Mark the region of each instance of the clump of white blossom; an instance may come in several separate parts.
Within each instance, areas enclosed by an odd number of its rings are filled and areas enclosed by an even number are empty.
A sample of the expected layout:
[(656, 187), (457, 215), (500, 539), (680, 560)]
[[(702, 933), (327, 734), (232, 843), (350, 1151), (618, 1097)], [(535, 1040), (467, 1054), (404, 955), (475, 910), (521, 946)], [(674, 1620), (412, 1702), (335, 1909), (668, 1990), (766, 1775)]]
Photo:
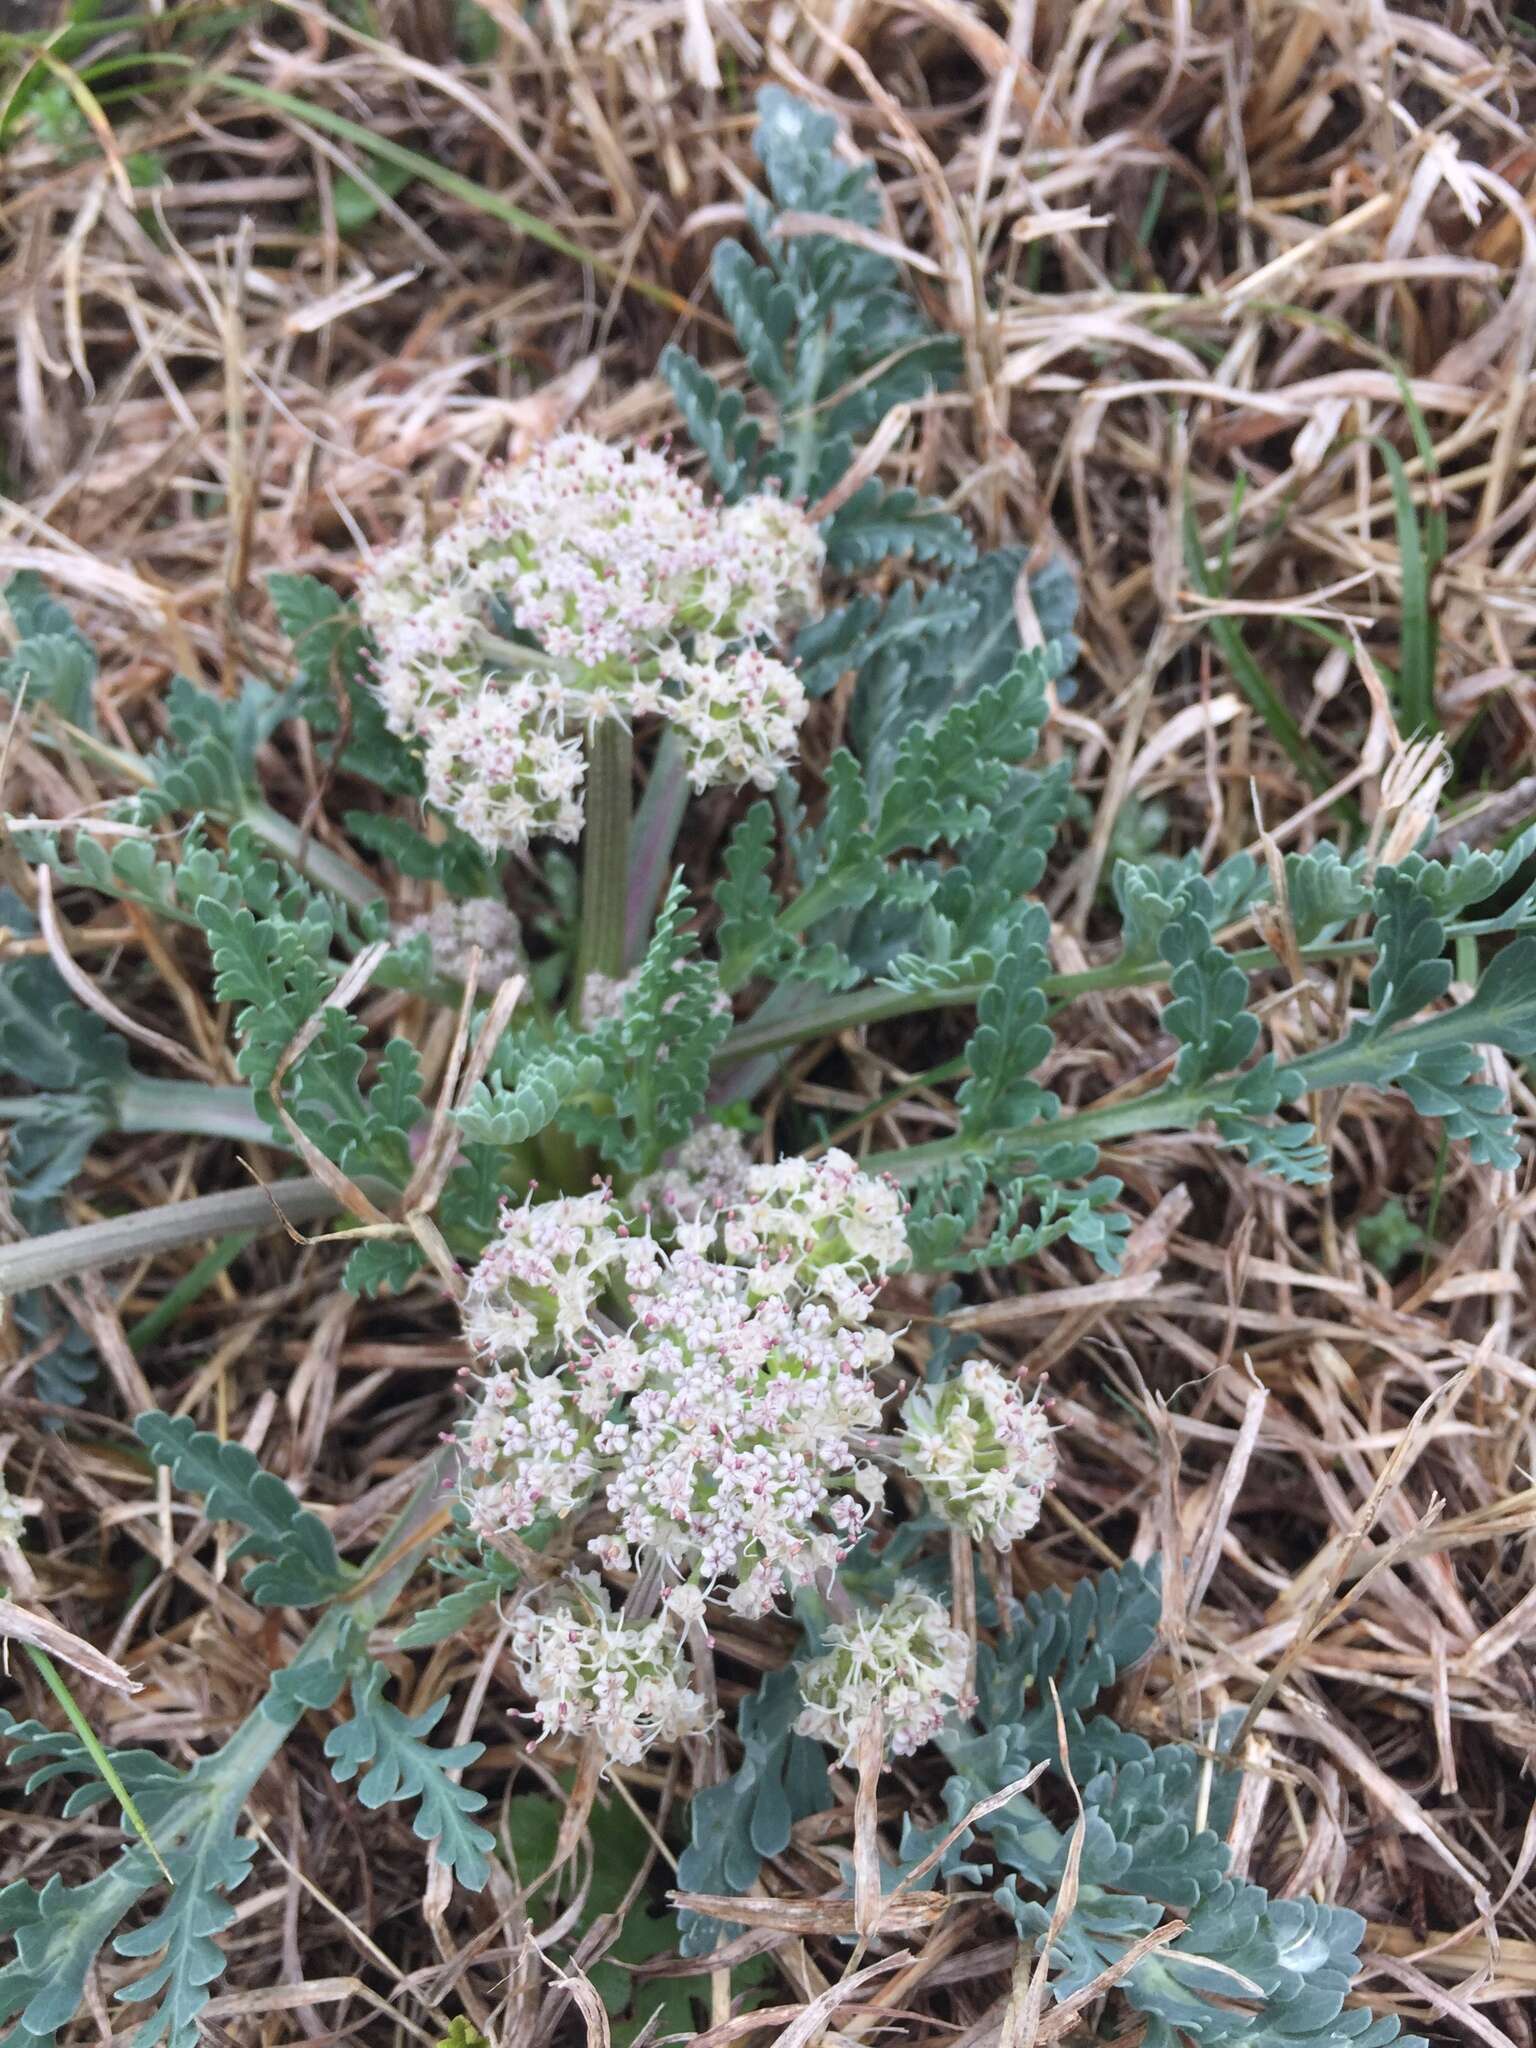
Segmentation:
[[(816, 613), (824, 548), (818, 531), (799, 509), (771, 495), (719, 507), (655, 448), (622, 451), (583, 433), (556, 436), (522, 464), (490, 473), (473, 505), (432, 538), (407, 541), (374, 560), (359, 590), (360, 612), (379, 649), (377, 693), (391, 731), (423, 740), (428, 797), (482, 845), (520, 851), (535, 833), (573, 840), (582, 828), (583, 736), (603, 720), (666, 716), (681, 733), (692, 784), (772, 787), (793, 749), (807, 701), (795, 672), (761, 647)], [(534, 644), (526, 648), (492, 631), (494, 618)]]
[[(670, 1254), (647, 1233), (631, 1232), (609, 1191), (511, 1210), (467, 1286), (464, 1327), (488, 1367), (463, 1432), (471, 1525), (486, 1536), (602, 1502), (612, 1525), (591, 1547), (607, 1569), (625, 1569), (637, 1554), (659, 1561), (673, 1594), (687, 1594), (689, 1613), (719, 1586), (736, 1613), (762, 1615), (780, 1595), (840, 1562), (884, 1494), (880, 1473), (863, 1453), (880, 1424), (881, 1404), (872, 1376), (893, 1357), (891, 1338), (867, 1324), (871, 1291), (907, 1248), (896, 1195), (834, 1155), (782, 1178), (786, 1222), (776, 1231), (767, 1215), (776, 1169), (752, 1168), (755, 1249), (712, 1256), (717, 1217), (682, 1227)], [(702, 1144), (680, 1165), (700, 1174), (721, 1156)], [(825, 1202), (813, 1192), (818, 1177), (828, 1182)]]
[(538, 1611), (522, 1606), (516, 1616), (510, 1643), (543, 1736), (598, 1737), (608, 1763), (636, 1764), (655, 1741), (670, 1742), (707, 1731), (713, 1717), (690, 1681), (679, 1632), (666, 1615), (637, 1622), (615, 1613), (598, 1578), (585, 1573), (547, 1598)]
[(581, 1025), (589, 1031), (601, 1023), (622, 1017), (627, 998), (639, 978), (639, 969), (621, 977), (610, 976), (599, 971), (589, 972), (581, 986), (579, 1007)]
[(462, 698), (423, 706), (411, 727), (424, 741), (423, 765), (428, 799), (483, 848), (521, 852), (536, 834), (571, 842), (579, 837), (583, 820), (581, 796), (586, 769), (579, 733), (568, 729), (565, 691), (556, 680), (493, 677), (482, 685), (477, 668)]
[(749, 1168), (743, 1193), (720, 1217), (719, 1234), (726, 1256), (750, 1269), (756, 1290), (796, 1289), (828, 1299), (845, 1316), (863, 1318), (881, 1280), (907, 1259), (904, 1199), (893, 1179), (865, 1174), (848, 1154), (833, 1147), (813, 1161), (795, 1157)]
[(457, 981), (467, 981), (472, 948), (480, 948), (479, 980), (482, 987), (491, 987), (527, 969), (520, 921), (508, 905), (487, 896), (462, 900), (448, 900), (397, 926), (394, 937), (399, 944), (420, 936), (426, 937), (435, 973)]
[(911, 1580), (901, 1580), (885, 1607), (833, 1625), (826, 1632), (826, 1652), (799, 1667), (800, 1690), (804, 1705), (795, 1732), (831, 1744), (844, 1764), (856, 1764), (860, 1738), (877, 1703), (881, 1710), (886, 1751), (897, 1756), (911, 1754), (934, 1738), (954, 1710), (969, 1711), (973, 1704), (966, 1687), (969, 1647), (965, 1633), (954, 1627), (944, 1606)]
[(953, 1378), (915, 1390), (904, 1405), (897, 1458), (903, 1469), (923, 1486), (933, 1510), (975, 1540), (1005, 1547), (1028, 1533), (1038, 1521), (1044, 1492), (1054, 1479), (1058, 1462), (1052, 1431), (1037, 1395), (1027, 1400), (1016, 1382), (986, 1360), (967, 1360)]
[(784, 1592), (835, 1565), (857, 1539), (884, 1482), (858, 1448), (880, 1425), (880, 1401), (870, 1376), (893, 1352), (884, 1333), (841, 1324), (822, 1301), (753, 1300), (744, 1272), (681, 1250), (625, 1277), (636, 1315), (628, 1331), (586, 1331), (550, 1371), (511, 1366), (487, 1375), (464, 1436), (471, 1525), (483, 1534), (523, 1528), (601, 1497), (615, 1528), (593, 1546), (608, 1569), (622, 1568), (636, 1551), (656, 1556), (670, 1579), (708, 1591), (725, 1584), (733, 1611), (760, 1616)]
[(704, 1125), (680, 1148), (674, 1164), (637, 1183), (631, 1198), (685, 1245), (750, 1270), (752, 1292), (799, 1294), (824, 1297), (844, 1320), (863, 1320), (881, 1281), (906, 1261), (905, 1201), (893, 1179), (865, 1174), (848, 1154), (833, 1147), (813, 1161), (793, 1156), (770, 1164), (751, 1164), (739, 1134), (719, 1125)]
[(707, 1123), (698, 1127), (679, 1147), (672, 1162), (635, 1183), (629, 1199), (639, 1212), (650, 1215), (657, 1227), (670, 1233), (681, 1223), (711, 1222), (718, 1213), (745, 1195), (751, 1164), (741, 1133), (721, 1124)]
[(37, 1503), (20, 1500), (10, 1492), (4, 1480), (0, 1477), (0, 1545), (14, 1545), (21, 1542), (29, 1512), (36, 1512)]
[(496, 1359), (530, 1356), (553, 1341), (573, 1342), (590, 1326), (596, 1306), (613, 1278), (629, 1269), (654, 1263), (657, 1251), (648, 1238), (632, 1234), (605, 1187), (535, 1205), (531, 1196), (521, 1204), (503, 1206), (497, 1235), (485, 1249), (468, 1282), (463, 1307), (464, 1331), (478, 1354)]

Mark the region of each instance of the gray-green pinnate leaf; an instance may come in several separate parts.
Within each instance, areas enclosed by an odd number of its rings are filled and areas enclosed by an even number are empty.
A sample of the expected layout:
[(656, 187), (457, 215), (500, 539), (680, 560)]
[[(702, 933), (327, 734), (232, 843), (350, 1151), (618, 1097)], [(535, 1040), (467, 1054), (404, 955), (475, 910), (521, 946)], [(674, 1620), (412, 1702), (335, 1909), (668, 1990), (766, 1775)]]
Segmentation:
[(208, 1987), (224, 1971), (224, 1957), (213, 1937), (224, 1932), (236, 1917), (228, 1896), (248, 1875), (256, 1843), (234, 1833), (235, 1815), (212, 1817), (185, 1848), (171, 1851), (166, 1859), (173, 1885), (162, 1910), (143, 1926), (118, 1936), (113, 1946), (120, 1955), (136, 1958), (159, 1956), (158, 1964), (116, 1993), (121, 2001), (136, 2005), (152, 2003), (154, 2009), (133, 2036), (133, 2048), (193, 2048), (204, 2037), (198, 2019), (210, 1996)]
[(0, 2026), (14, 2020), (13, 2030), (4, 2036), (8, 2048), (51, 2048), (60, 2030), (69, 2024), (83, 2001), (87, 1976), (98, 1953), (124, 1915), (162, 1880), (147, 1851), (139, 1850), (120, 1858), (108, 1871), (80, 1886), (68, 1887), (55, 1875), (37, 1892), (20, 1880), (0, 1891), (0, 1935), (10, 1936), (15, 1954), (0, 1970)]
[(318, 1516), (303, 1508), (287, 1484), (264, 1470), (246, 1447), (197, 1430), (190, 1417), (172, 1417), (153, 1411), (138, 1418), (134, 1430), (158, 1463), (169, 1468), (178, 1487), (202, 1494), (208, 1519), (233, 1521), (247, 1532), (230, 1553), (231, 1559), (258, 1559), (246, 1582), (251, 1597), (262, 1604), (303, 1606), (321, 1603), (345, 1588), (353, 1575), (340, 1562), (330, 1533)]
[(1086, 1710), (1119, 1673), (1143, 1657), (1156, 1639), (1162, 1604), (1156, 1563), (1148, 1567), (1129, 1564), (1078, 1581), (1069, 1594), (1056, 1587), (1028, 1596), (1021, 1616), (996, 1650), (984, 1648), (977, 1672), (983, 1722), (993, 1724), (1017, 1720), (1033, 1686), (1043, 1694), (1047, 1679), (1054, 1682), (1063, 1709)]
[[(794, 1668), (786, 1667), (765, 1677), (757, 1692), (744, 1702), (737, 1720), (744, 1753), (741, 1765), (729, 1778), (696, 1794), (690, 1806), (691, 1841), (678, 1860), (678, 1889), (718, 1896), (746, 1893), (755, 1881), (763, 1858), (783, 1852), (795, 1821), (826, 1806), (831, 1795), (821, 1746), (792, 1732), (801, 1704)], [(708, 1955), (729, 1930), (706, 1915), (679, 1913), (680, 1952), (689, 1956)]]
[(1049, 1119), (1059, 1111), (1059, 1098), (1031, 1078), (1053, 1048), (1053, 1035), (1047, 1023), (1048, 1006), (1044, 985), (1048, 969), (1049, 919), (1042, 905), (1030, 904), (977, 1004), (978, 1025), (966, 1047), (966, 1061), (971, 1071), (957, 1094), (965, 1131), (974, 1135)]
[(419, 1839), (433, 1843), (440, 1859), (467, 1889), (479, 1892), (486, 1882), (495, 1837), (470, 1817), (486, 1805), (485, 1795), (459, 1784), (451, 1774), (476, 1761), (485, 1748), (479, 1741), (438, 1749), (425, 1741), (447, 1710), (446, 1694), (416, 1716), (407, 1716), (381, 1696), (387, 1673), (382, 1665), (369, 1663), (364, 1677), (352, 1679), (353, 1717), (331, 1730), (324, 1747), (338, 1783), (357, 1781), (358, 1797), (370, 1811), (394, 1801), (420, 1801), (412, 1829)]

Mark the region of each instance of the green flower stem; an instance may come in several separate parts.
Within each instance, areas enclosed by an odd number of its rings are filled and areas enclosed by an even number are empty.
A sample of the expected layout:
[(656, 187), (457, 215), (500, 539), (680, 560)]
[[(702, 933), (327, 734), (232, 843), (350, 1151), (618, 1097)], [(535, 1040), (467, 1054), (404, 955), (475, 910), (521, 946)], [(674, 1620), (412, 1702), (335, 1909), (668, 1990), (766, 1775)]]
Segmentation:
[(306, 835), (297, 824), (260, 801), (254, 801), (243, 811), (241, 819), (264, 844), (283, 856), (318, 886), (341, 898), (356, 910), (366, 910), (380, 900), (382, 893), (378, 885), (358, 869)]
[(250, 1089), (237, 1085), (215, 1085), (134, 1075), (114, 1090), (117, 1128), (129, 1133), (170, 1132), (287, 1148), (256, 1109)]
[(847, 880), (836, 876), (825, 876), (800, 893), (779, 913), (776, 922), (782, 932), (798, 936), (820, 920), (842, 907), (848, 894)]
[[(1063, 1143), (1106, 1144), (1140, 1132), (1195, 1129), (1216, 1111), (1234, 1107), (1247, 1074), (1239, 1072), (1195, 1089), (1168, 1083), (1125, 1101), (982, 1136), (960, 1133), (900, 1151), (873, 1155), (863, 1163), (869, 1172), (886, 1172), (899, 1181), (910, 1181), (934, 1167), (979, 1156), (995, 1167), (1036, 1156), (1045, 1147)], [(1277, 1067), (1278, 1074), (1294, 1077), (1296, 1097), (1321, 1089), (1352, 1085), (1383, 1085), (1421, 1054), (1467, 1044), (1468, 1022), (1458, 1009), (1438, 1013), (1379, 1036), (1345, 1039)]]
[(626, 904), (628, 896), (632, 789), (632, 741), (628, 728), (618, 719), (607, 719), (597, 726), (590, 745), (584, 837), (580, 928), (573, 998), (579, 1008), (581, 990), (594, 972), (617, 979), (624, 971)]
[(569, 683), (579, 684), (582, 672), (575, 663), (552, 656), (540, 649), (523, 645), (482, 630), (476, 637), (476, 645), (485, 659), (500, 671), (513, 674), (545, 674)]
[[(717, 1063), (743, 1061), (852, 1028), (946, 1007), (974, 1007), (989, 983), (980, 979), (960, 981), (942, 988), (908, 991), (879, 986), (836, 996), (761, 1023), (754, 1018), (730, 1033), (714, 1056)], [(1171, 969), (1160, 959), (1130, 967), (1120, 957), (1079, 973), (1047, 975), (1042, 988), (1057, 1009), (1086, 995), (1167, 984)], [(1300, 959), (1310, 962), (1347, 958), (1372, 951), (1373, 940), (1364, 938), (1320, 942), (1300, 949)], [(1270, 948), (1256, 947), (1230, 954), (1233, 964), (1247, 973), (1263, 972), (1280, 964)], [(1450, 926), (1447, 937), (1458, 937), (1462, 927)]]
[(887, 1174), (901, 1182), (910, 1182), (932, 1169), (980, 1156), (995, 1168), (1033, 1157), (1046, 1147), (1069, 1142), (1100, 1144), (1143, 1131), (1193, 1128), (1211, 1108), (1220, 1106), (1232, 1084), (1220, 1084), (1197, 1091), (1166, 1085), (1124, 1102), (981, 1136), (961, 1132), (903, 1150), (872, 1155), (862, 1162), (866, 1172)]

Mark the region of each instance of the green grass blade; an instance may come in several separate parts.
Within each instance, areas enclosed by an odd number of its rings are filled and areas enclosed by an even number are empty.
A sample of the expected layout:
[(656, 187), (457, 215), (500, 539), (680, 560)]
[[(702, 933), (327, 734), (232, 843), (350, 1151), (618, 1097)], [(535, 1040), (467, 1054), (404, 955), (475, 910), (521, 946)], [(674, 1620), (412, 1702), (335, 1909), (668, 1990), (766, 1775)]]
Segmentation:
[(47, 1653), (31, 1644), (22, 1644), (82, 1743), (103, 1781), (108, 1787), (130, 1825), (145, 1845), (168, 1884), (173, 1882), (171, 1874), (131, 1796), (112, 1763), (108, 1754), (75, 1701), (64, 1679)]
[[(1327, 789), (1331, 778), (1263, 670), (1247, 648), (1235, 618), (1213, 613), (1205, 621), (1240, 689), (1299, 772), (1319, 794)], [(1199, 593), (1218, 602), (1224, 593), (1207, 568), (1193, 507), (1185, 506), (1185, 544), (1187, 569)]]
[(152, 1345), (194, 1301), (200, 1298), (251, 1241), (253, 1233), (241, 1232), (223, 1237), (154, 1307), (127, 1332), (128, 1345), (137, 1355)]
[[(443, 166), (429, 156), (377, 134), (361, 124), (324, 107), (314, 105), (290, 94), (226, 72), (201, 72), (201, 82), (296, 118), (349, 142), (410, 177), (414, 177), (517, 230), (521, 234), (691, 320), (709, 317), (671, 289), (632, 275), (490, 189)], [(190, 67), (187, 61), (164, 56), (158, 61)]]
[(1402, 583), (1401, 651), (1398, 672), (1398, 714), (1406, 736), (1438, 730), (1434, 693), (1438, 646), (1438, 626), (1432, 609), (1430, 585), (1435, 565), (1431, 555), (1433, 536), (1422, 529), (1406, 470), (1398, 451), (1386, 440), (1373, 436), (1368, 439), (1380, 455), (1391, 486)]

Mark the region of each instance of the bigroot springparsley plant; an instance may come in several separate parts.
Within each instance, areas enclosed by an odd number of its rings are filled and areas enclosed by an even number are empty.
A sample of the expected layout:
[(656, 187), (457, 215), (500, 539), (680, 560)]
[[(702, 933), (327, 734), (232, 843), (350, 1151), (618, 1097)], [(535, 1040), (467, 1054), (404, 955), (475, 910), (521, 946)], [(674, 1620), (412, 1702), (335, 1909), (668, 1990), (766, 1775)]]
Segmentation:
[[(746, 202), (757, 253), (722, 243), (713, 278), (746, 372), (729, 385), (674, 349), (662, 365), (695, 448), (613, 448), (575, 431), (483, 479), (465, 506), (366, 565), (353, 604), (312, 578), (272, 579), (295, 670), (224, 697), (178, 678), (158, 750), (128, 754), (95, 723), (91, 647), (35, 580), (17, 579), (0, 688), (121, 792), (104, 811), (14, 835), (40, 886), (3, 907), (13, 932), (73, 897), (124, 903), (205, 959), (236, 1040), (237, 1085), (162, 1076), (35, 951), (0, 970), (0, 1043), (15, 1211), (35, 1237), (0, 1257), (48, 1401), (82, 1401), (91, 1351), (41, 1284), (106, 1255), (146, 1254), (206, 1236), (208, 1211), (177, 1204), (85, 1233), (56, 1232), (59, 1199), (110, 1132), (183, 1131), (257, 1147), (276, 1201), (298, 1220), (343, 1216), (352, 1291), (445, 1287), (459, 1303), (469, 1362), (457, 1431), (424, 1457), (418, 1494), (371, 1561), (341, 1557), (325, 1525), (243, 1449), (154, 1412), (137, 1423), (143, 1458), (237, 1529), (245, 1598), (313, 1621), (245, 1724), (188, 1770), (141, 1749), (113, 1756), (174, 1884), (137, 1837), (86, 1883), (0, 1892), (0, 2021), (20, 2048), (51, 2041), (73, 2018), (102, 1948), (147, 1964), (117, 1995), (145, 2012), (139, 2043), (191, 2048), (256, 1846), (241, 1817), (262, 1770), (315, 1712), (333, 1774), (368, 1806), (410, 1801), (416, 1833), (461, 1887), (481, 1888), (499, 1851), (473, 1744), (435, 1742), (448, 1700), (407, 1715), (381, 1658), (507, 1617), (531, 1733), (622, 1768), (662, 1743), (690, 1757), (695, 1791), (679, 1889), (723, 1908), (831, 1797), (826, 1773), (937, 1744), (948, 1766), (941, 1805), (889, 1842), (885, 1882), (984, 1890), (1066, 1997), (1111, 1969), (1153, 2044), (1384, 2044), (1395, 2025), (1344, 2004), (1363, 1927), (1352, 1913), (1267, 1894), (1228, 1874), (1223, 1836), (1239, 1773), (1221, 1744), (1153, 1747), (1097, 1707), (1157, 1633), (1157, 1577), (1132, 1566), (1016, 1607), (987, 1572), (1036, 1522), (1058, 1460), (1047, 1410), (997, 1365), (945, 1352), (914, 1382), (880, 1302), (887, 1283), (1015, 1265), (1063, 1239), (1113, 1273), (1137, 1207), (1101, 1155), (1147, 1132), (1198, 1132), (1301, 1188), (1328, 1175), (1317, 1106), (1343, 1087), (1391, 1088), (1483, 1163), (1514, 1163), (1512, 1117), (1485, 1055), (1536, 1050), (1536, 842), (1435, 860), (1428, 818), (1409, 832), (1203, 871), (1193, 855), (1118, 866), (1119, 945), (1090, 968), (1059, 972), (1040, 890), (1069, 814), (1069, 764), (1038, 752), (1074, 658), (1071, 573), (976, 547), (950, 511), (863, 473), (860, 452), (892, 411), (954, 382), (960, 362), (872, 242), (882, 203), (872, 168), (837, 153), (829, 119), (769, 90), (757, 137), (768, 190)], [(959, 1056), (925, 1078), (946, 1134), (891, 1155), (753, 1153), (751, 1104), (794, 1048), (931, 1010), (970, 1020)], [(1050, 1084), (1055, 1017), (1078, 996), (1134, 987), (1159, 1001), (1169, 1058), (1150, 1084), (1068, 1109)], [(290, 722), (305, 721), (355, 805), (313, 833), (269, 800), (263, 762)], [(712, 1671), (711, 1624), (773, 1613), (794, 1620), (799, 1651), (725, 1718)], [(1336, 977), (1335, 1025), (1293, 1059), (1267, 1041), (1258, 1000), (1319, 962)], [(7, 1719), (2, 1734), (32, 1787), (73, 1776), (66, 1817), (112, 1798), (75, 1737)], [(743, 790), (713, 890), (690, 894), (675, 858), (692, 798)], [(846, 684), (846, 739), (816, 775), (800, 756), (809, 706)], [(422, 1030), (376, 1041), (357, 1014), (365, 990), (410, 991)], [(445, 1093), (427, 1103), (421, 1044), (446, 1014), (457, 1048)], [(687, 1908), (680, 1945), (708, 1957), (730, 1922)], [(981, 1647), (952, 1615), (961, 1576), (977, 1590)], [(441, 1597), (391, 1620), (429, 1566)], [(853, 230), (779, 233), (785, 212)]]

